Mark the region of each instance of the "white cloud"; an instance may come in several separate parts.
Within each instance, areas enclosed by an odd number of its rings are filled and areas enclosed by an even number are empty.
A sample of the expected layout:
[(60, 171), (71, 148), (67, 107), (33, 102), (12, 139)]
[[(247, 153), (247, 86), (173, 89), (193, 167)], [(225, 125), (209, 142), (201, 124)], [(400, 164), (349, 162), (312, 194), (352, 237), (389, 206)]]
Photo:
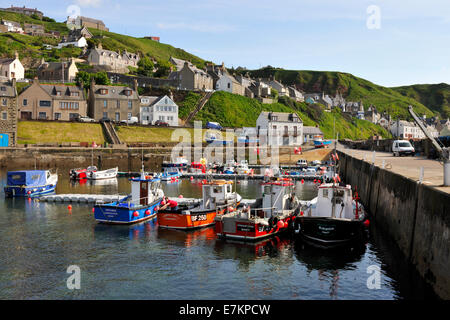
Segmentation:
[(84, 7), (99, 7), (102, 2), (102, 0), (76, 0), (76, 2), (79, 6)]

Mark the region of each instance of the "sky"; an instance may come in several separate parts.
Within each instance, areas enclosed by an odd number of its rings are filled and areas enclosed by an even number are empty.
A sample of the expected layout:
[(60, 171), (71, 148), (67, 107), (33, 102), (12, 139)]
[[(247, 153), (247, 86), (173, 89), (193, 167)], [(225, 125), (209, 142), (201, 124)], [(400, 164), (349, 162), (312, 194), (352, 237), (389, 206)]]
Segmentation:
[(137, 37), (150, 36), (160, 36), (162, 42), (181, 48), (204, 59), (219, 63), (224, 62), (227, 67), (243, 67), (255, 69), (269, 65), (286, 69), (348, 72), (377, 84), (389, 87), (422, 83), (450, 83), (450, 0), (281, 0), (275, 1), (261, 0), (47, 0), (0, 0), (0, 7), (7, 7), (11, 5), (37, 8), (61, 23), (69, 15), (77, 14), (103, 20), (110, 31)]

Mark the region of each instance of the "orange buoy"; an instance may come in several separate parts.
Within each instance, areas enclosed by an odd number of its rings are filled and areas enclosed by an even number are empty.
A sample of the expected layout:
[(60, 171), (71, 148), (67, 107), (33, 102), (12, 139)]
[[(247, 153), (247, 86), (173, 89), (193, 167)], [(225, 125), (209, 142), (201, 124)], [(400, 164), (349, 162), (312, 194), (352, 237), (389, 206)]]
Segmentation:
[(284, 226), (284, 222), (280, 220), (279, 222), (278, 220), (277, 227), (279, 228), (283, 228)]
[(72, 210), (72, 206), (70, 205), (69, 204), (67, 208), (69, 209), (67, 210)]
[(136, 211), (134, 211), (133, 215), (134, 217), (138, 217), (139, 215), (140, 214)]
[(370, 221), (368, 219), (363, 222), (363, 223), (365, 227), (368, 227), (370, 225)]
[(92, 208), (92, 212), (94, 213), (95, 212), (95, 208)]
[(179, 195), (179, 198), (183, 198), (183, 195)]
[(146, 216), (150, 215), (150, 210), (147, 209), (145, 212), (145, 215), (148, 215)]

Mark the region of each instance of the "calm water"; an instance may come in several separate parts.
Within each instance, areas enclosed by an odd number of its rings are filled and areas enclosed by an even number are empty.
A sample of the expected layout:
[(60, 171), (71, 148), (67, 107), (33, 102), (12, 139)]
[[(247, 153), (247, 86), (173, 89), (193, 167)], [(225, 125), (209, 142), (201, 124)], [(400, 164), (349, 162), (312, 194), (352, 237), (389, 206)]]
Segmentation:
[[(2, 193), (0, 197), (0, 299), (395, 299), (435, 297), (402, 259), (396, 248), (372, 225), (368, 242), (360, 248), (352, 248), (336, 252), (328, 252), (316, 249), (287, 238), (275, 238), (256, 245), (225, 242), (216, 239), (214, 228), (190, 232), (157, 229), (156, 220), (133, 226), (114, 226), (97, 224), (93, 217), (92, 206), (74, 204), (71, 214), (67, 209), (67, 204), (53, 204), (36, 202), (25, 199), (5, 199)], [(61, 175), (56, 193), (130, 193), (130, 186), (127, 178), (120, 178), (113, 184), (82, 184), (69, 182), (67, 176)], [(173, 184), (162, 184), (168, 196), (201, 197), (201, 184), (186, 180)], [(67, 290), (66, 282), (69, 275), (66, 271), (69, 265), (78, 265), (81, 270), (81, 290)], [(237, 190), (245, 198), (253, 198), (260, 195), (260, 187), (257, 181), (237, 183)], [(368, 289), (366, 284), (368, 276), (367, 267), (373, 265), (381, 267), (381, 289)], [(297, 193), (303, 200), (312, 199), (317, 194), (314, 184), (303, 184), (297, 183)], [(1, 194), (5, 183), (6, 172), (0, 172)]]

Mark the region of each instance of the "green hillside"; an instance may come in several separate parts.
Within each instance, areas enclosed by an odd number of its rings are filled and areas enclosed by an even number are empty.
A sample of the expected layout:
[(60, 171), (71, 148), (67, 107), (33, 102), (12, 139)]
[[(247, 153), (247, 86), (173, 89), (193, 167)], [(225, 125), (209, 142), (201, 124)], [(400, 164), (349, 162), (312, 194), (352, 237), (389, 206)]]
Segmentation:
[(258, 78), (267, 78), (272, 77), (286, 85), (292, 85), (305, 92), (324, 92), (334, 98), (338, 90), (347, 101), (362, 101), (366, 109), (372, 104), (376, 106), (379, 112), (387, 111), (395, 118), (398, 116), (405, 118), (409, 118), (407, 107), (412, 104), (415, 111), (419, 114), (425, 114), (429, 117), (441, 112), (439, 109), (427, 104), (425, 105), (412, 97), (404, 95), (394, 88), (389, 88), (377, 85), (367, 80), (360, 78), (348, 73), (339, 72), (317, 71), (304, 71), (286, 70), (278, 68), (268, 67), (256, 70), (247, 70), (239, 68), (233, 71), (245, 74), (247, 71), (251, 77)]
[(407, 86), (395, 87), (391, 88), (391, 89), (400, 93), (405, 96), (413, 99), (427, 106), (432, 110), (439, 112), (442, 118), (450, 118), (450, 85), (445, 83), (438, 84), (422, 84)]
[(390, 137), (389, 133), (381, 127), (364, 120), (360, 120), (344, 115), (338, 109), (331, 112), (324, 111), (324, 107), (319, 105), (309, 106), (304, 103), (298, 103), (286, 97), (280, 98), (279, 102), (270, 104), (262, 104), (257, 100), (221, 91), (214, 93), (210, 99), (194, 119), (204, 122), (211, 121), (219, 122), (223, 127), (241, 127), (246, 126), (250, 127), (255, 126), (257, 118), (262, 111), (285, 112), (296, 112), (303, 121), (304, 126), (314, 126), (319, 125), (320, 129), (324, 132), (326, 138), (333, 138), (334, 132), (334, 127), (340, 138), (359, 139), (363, 139), (375, 135), (380, 135), (384, 137)]

